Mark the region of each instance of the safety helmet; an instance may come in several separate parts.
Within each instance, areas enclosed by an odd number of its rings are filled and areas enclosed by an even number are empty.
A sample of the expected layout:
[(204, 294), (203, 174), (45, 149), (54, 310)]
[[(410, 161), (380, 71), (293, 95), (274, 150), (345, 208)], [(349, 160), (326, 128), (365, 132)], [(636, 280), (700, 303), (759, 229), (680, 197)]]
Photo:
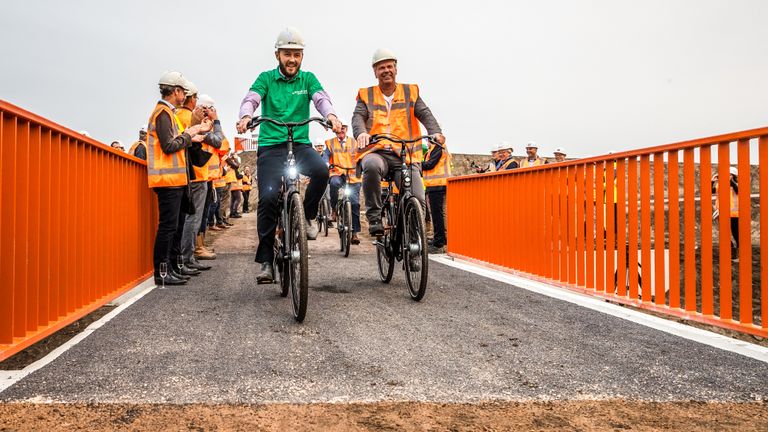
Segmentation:
[(140, 132), (147, 133), (147, 125), (141, 125), (140, 128)]
[(342, 126), (349, 126), (349, 122), (345, 119), (337, 116), (338, 121), (340, 122)]
[(185, 96), (190, 97), (198, 94), (198, 90), (194, 83), (188, 80), (184, 80), (186, 81), (186, 86), (184, 86), (185, 90)]
[(200, 94), (198, 97), (197, 105), (207, 107), (213, 107), (215, 104), (215, 102), (209, 95), (205, 94)]
[(186, 91), (188, 84), (188, 82), (180, 72), (176, 71), (166, 71), (160, 78), (158, 82), (159, 85), (177, 86), (185, 89)]
[(564, 148), (562, 147), (558, 147), (554, 150), (554, 154), (561, 154), (565, 156), (567, 154)]
[(736, 176), (738, 176), (738, 171), (737, 167), (730, 167), (729, 171), (731, 175)]
[(386, 48), (378, 48), (374, 53), (372, 57), (372, 66), (373, 66), (382, 61), (387, 60), (393, 60), (397, 63), (397, 58), (394, 53), (390, 50)]
[(118, 139), (111, 141), (111, 144), (117, 144), (117, 145), (122, 147), (123, 145), (122, 141)]
[(538, 148), (537, 144), (533, 141), (529, 141), (526, 145), (525, 149), (532, 148)]
[(323, 150), (327, 149), (326, 148), (326, 146), (325, 142), (319, 139), (315, 141), (314, 146), (315, 148), (319, 147)]
[(305, 41), (303, 36), (299, 30), (293, 27), (288, 27), (280, 32), (277, 38), (275, 45), (275, 49), (305, 49)]
[(84, 130), (82, 130), (78, 132), (81, 133), (79, 134), (86, 136), (86, 137), (90, 137), (91, 136), (88, 131)]
[(511, 145), (508, 141), (501, 141), (497, 147), (497, 151), (508, 150), (513, 153), (513, 149)]

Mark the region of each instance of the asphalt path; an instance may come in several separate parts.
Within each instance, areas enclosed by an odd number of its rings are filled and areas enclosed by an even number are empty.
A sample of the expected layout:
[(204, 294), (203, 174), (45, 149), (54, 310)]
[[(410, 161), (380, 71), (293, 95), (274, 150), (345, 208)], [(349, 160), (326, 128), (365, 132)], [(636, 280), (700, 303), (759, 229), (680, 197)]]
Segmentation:
[(656, 401), (750, 401), (767, 399), (768, 364), (684, 339), (430, 261), (430, 286), (422, 302), (413, 302), (407, 294), (401, 268), (397, 265), (391, 285), (379, 282), (372, 248), (368, 243), (353, 249), (349, 259), (336, 252), (336, 236), (311, 241), (310, 289), (307, 319), (300, 325), (293, 320), (289, 298), (280, 298), (277, 285), (256, 285), (252, 248), (255, 232), (252, 213), (240, 221), (241, 228), (218, 238), (216, 245), (219, 255), (214, 267), (185, 286), (152, 291), (57, 359), (0, 394), (1, 401), (234, 403), (410, 400), (444, 402), (469, 402), (485, 400), (554, 400), (623, 398)]

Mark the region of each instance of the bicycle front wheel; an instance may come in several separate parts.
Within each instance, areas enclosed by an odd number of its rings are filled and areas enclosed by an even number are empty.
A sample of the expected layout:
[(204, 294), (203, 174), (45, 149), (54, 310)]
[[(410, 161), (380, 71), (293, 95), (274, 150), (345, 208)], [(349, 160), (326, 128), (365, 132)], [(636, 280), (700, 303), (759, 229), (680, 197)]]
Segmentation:
[(416, 301), (420, 301), (424, 296), (426, 291), (428, 278), (428, 255), (424, 217), (421, 205), (415, 197), (410, 197), (406, 203), (404, 212), (403, 243), (403, 257), (406, 280), (407, 285), (411, 298)]
[(327, 237), (328, 235), (329, 223), (331, 214), (330, 205), (329, 201), (325, 198), (322, 203), (323, 213), (324, 227), (323, 225), (324, 236)]
[(294, 318), (299, 322), (303, 321), (306, 313), (308, 297), (308, 250), (305, 215), (300, 195), (296, 193), (291, 196), (289, 215), (290, 221), (289, 252), (288, 263), (290, 270), (290, 282), (292, 302)]

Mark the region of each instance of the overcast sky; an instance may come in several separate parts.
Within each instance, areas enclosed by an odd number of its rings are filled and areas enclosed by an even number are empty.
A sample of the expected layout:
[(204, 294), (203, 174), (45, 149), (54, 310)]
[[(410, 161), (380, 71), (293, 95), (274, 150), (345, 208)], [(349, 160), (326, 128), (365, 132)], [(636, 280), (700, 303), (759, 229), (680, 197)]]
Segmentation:
[[(226, 131), (232, 137), (240, 101), (259, 73), (275, 67), (274, 40), (283, 27), (292, 25), (303, 31), (307, 44), (302, 69), (314, 72), (330, 95), (340, 116), (350, 119), (358, 88), (376, 84), (370, 65), (372, 51), (384, 45), (399, 56), (398, 82), (419, 84), (422, 96), (442, 125), (453, 153), (485, 153), (500, 140), (510, 141), (519, 155), (528, 140), (539, 142), (541, 155), (551, 155), (554, 147), (565, 146), (570, 156), (586, 156), (661, 144), (768, 125), (768, 0), (717, 0), (484, 1), (462, 2), (428, 1), (297, 1), (122, 2), (70, 0), (5, 2), (0, 17), (0, 38), (3, 42), (0, 98), (76, 130), (87, 130), (99, 141), (123, 140), (128, 145), (136, 139), (139, 126), (146, 122), (158, 97), (157, 80), (165, 70), (177, 69), (215, 99)], [(319, 127), (312, 130), (313, 138), (328, 137)]]

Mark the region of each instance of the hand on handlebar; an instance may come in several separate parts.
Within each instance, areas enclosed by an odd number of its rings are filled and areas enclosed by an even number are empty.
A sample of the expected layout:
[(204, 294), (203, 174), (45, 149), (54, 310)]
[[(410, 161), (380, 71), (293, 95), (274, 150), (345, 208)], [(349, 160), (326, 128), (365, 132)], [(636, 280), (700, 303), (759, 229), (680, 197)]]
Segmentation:
[(238, 133), (243, 133), (247, 131), (248, 130), (247, 126), (251, 119), (251, 117), (249, 116), (245, 116), (239, 120), (236, 126)]
[(369, 145), (370, 141), (371, 135), (367, 133), (362, 133), (364, 134), (360, 134), (357, 138), (358, 147), (359, 149), (363, 149)]

